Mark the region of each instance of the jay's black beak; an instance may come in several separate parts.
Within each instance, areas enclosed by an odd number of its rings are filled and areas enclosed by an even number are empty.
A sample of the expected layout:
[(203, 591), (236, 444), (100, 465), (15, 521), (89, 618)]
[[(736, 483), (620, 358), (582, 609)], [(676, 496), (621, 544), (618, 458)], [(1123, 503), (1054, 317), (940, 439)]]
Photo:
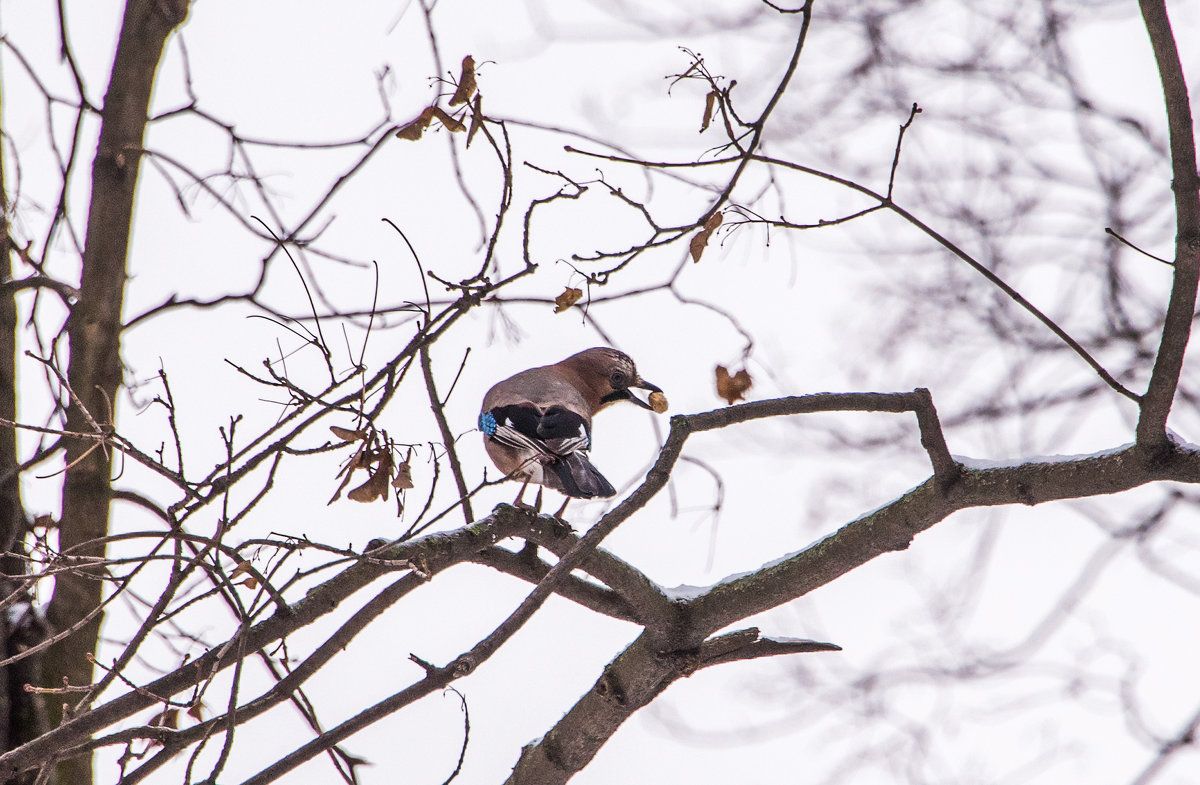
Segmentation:
[[(602, 401), (606, 403), (622, 400), (627, 400), (645, 409), (655, 411), (650, 403), (634, 395), (628, 387), (624, 389), (617, 390), (605, 396)], [(644, 380), (639, 380), (630, 386), (646, 390), (652, 393), (660, 393), (663, 391), (657, 386)]]

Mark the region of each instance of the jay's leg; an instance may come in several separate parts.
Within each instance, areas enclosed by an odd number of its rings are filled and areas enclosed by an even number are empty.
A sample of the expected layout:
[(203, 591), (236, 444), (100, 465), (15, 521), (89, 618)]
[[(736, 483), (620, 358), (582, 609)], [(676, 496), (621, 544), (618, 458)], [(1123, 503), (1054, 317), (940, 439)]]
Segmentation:
[(530, 509), (536, 512), (540, 512), (542, 501), (542, 493), (543, 489), (540, 485), (533, 505), (529, 505), (523, 501), (523, 496), (529, 483), (527, 478), (522, 485), (519, 493), (513, 505), (519, 508), (526, 509)]
[(529, 479), (525, 479), (515, 500), (512, 505), (519, 508), (528, 508), (527, 504), (523, 502), (523, 496), (529, 483)]

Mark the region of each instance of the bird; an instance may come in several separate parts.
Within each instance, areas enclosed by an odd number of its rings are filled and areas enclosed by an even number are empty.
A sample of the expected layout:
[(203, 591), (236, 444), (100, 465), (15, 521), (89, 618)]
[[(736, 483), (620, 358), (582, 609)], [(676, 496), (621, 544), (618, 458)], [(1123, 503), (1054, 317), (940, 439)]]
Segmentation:
[[(487, 453), (496, 467), (509, 478), (523, 481), (514, 505), (529, 508), (522, 500), (529, 483), (540, 485), (533, 509), (540, 511), (542, 487), (557, 491), (568, 497), (554, 517), (560, 519), (571, 498), (610, 498), (617, 491), (586, 456), (592, 444), (592, 417), (604, 408), (619, 401), (627, 401), (656, 412), (666, 411), (666, 399), (659, 387), (641, 378), (632, 359), (626, 353), (607, 347), (595, 347), (579, 352), (555, 364), (527, 369), (492, 386), (484, 396), (479, 421)], [(635, 396), (630, 388), (650, 391), (649, 402)]]

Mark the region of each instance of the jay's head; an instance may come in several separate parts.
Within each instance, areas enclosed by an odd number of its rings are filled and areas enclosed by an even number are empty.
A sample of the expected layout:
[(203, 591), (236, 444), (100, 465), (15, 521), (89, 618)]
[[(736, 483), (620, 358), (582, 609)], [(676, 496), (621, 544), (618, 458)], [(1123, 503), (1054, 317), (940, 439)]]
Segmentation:
[(612, 403), (624, 400), (629, 401), (649, 410), (653, 410), (651, 404), (634, 395), (631, 388), (661, 393), (660, 388), (641, 378), (632, 359), (624, 353), (607, 347), (597, 347), (580, 352), (558, 363), (564, 371), (575, 376), (579, 388), (585, 391), (594, 412)]

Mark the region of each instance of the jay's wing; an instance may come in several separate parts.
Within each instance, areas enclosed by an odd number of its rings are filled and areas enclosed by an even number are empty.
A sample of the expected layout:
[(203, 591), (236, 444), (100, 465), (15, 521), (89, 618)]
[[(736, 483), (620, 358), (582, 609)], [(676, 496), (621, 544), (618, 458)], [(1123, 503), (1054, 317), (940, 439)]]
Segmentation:
[(552, 407), (544, 411), (530, 405), (509, 405), (492, 409), (481, 417), (481, 427), (487, 435), (501, 443), (523, 452), (529, 452), (548, 457), (561, 457), (586, 449), (590, 446), (590, 435), (587, 422), (581, 415), (561, 407)]
[(583, 451), (575, 451), (548, 465), (557, 476), (562, 486), (562, 491), (565, 495), (577, 498), (611, 497), (616, 494), (616, 490), (590, 462)]
[(488, 437), (515, 450), (527, 460), (538, 460), (557, 477), (558, 482), (549, 484), (569, 496), (579, 498), (610, 497), (616, 494), (615, 489), (588, 460), (586, 451), (590, 445), (590, 435), (587, 421), (582, 416), (563, 407), (552, 407), (544, 411), (532, 405), (509, 405), (494, 408), (480, 416), (480, 427)]

